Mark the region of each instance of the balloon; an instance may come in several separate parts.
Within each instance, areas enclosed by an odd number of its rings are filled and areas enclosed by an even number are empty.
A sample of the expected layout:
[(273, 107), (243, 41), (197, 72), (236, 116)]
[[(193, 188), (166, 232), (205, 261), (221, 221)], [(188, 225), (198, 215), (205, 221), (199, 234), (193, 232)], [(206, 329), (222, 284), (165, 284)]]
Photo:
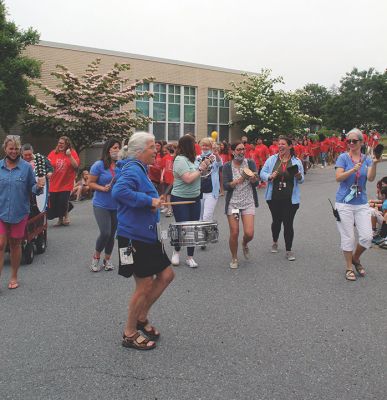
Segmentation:
[(215, 141), (216, 140), (218, 136), (218, 132), (216, 131), (212, 131), (211, 136), (211, 138)]

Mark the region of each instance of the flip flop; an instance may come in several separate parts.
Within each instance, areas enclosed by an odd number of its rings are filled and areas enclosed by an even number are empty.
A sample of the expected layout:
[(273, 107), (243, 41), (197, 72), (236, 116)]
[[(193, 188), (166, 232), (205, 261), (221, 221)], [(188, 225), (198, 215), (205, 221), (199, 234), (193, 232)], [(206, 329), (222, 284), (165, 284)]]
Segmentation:
[(8, 289), (12, 289), (10, 290), (18, 288), (19, 286), (17, 281), (10, 281), (8, 285)]

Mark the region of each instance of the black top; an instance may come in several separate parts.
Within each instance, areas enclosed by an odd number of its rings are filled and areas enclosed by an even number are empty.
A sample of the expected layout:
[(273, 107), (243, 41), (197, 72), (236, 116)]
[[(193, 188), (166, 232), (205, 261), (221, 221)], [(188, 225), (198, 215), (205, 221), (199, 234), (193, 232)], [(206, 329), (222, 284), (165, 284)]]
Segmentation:
[(290, 158), (285, 165), (281, 162), (279, 156), (274, 166), (273, 171), (278, 171), (278, 175), (273, 181), (273, 185), (272, 200), (284, 200), (291, 199), (294, 185), (294, 175), (289, 173), (287, 169), (293, 165)]

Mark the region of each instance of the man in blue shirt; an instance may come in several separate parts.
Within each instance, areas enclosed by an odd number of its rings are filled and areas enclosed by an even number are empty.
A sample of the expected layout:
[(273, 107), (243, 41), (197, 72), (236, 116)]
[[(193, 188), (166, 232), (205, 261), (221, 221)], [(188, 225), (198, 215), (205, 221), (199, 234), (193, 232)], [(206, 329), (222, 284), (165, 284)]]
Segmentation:
[(10, 249), (11, 271), (11, 277), (8, 286), (9, 290), (18, 288), (17, 274), (21, 259), (21, 243), (28, 218), (30, 207), (30, 196), (31, 192), (39, 194), (46, 183), (44, 177), (36, 179), (30, 164), (20, 158), (20, 150), (21, 146), (19, 136), (10, 135), (5, 138), (3, 145), (3, 149), (5, 153), (5, 158), (0, 161), (0, 275), (3, 267), (5, 247), (8, 239)]

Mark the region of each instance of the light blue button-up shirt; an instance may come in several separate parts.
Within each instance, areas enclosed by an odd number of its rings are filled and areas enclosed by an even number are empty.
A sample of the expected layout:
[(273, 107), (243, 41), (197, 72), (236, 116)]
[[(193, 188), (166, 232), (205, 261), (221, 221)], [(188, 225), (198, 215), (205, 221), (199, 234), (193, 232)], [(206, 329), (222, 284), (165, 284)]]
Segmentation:
[(15, 168), (11, 169), (8, 168), (5, 159), (0, 160), (0, 220), (7, 223), (16, 224), (29, 214), (30, 210), (30, 196), (31, 192), (38, 194), (42, 191), (37, 187), (34, 173), (30, 164), (22, 159), (19, 160)]

